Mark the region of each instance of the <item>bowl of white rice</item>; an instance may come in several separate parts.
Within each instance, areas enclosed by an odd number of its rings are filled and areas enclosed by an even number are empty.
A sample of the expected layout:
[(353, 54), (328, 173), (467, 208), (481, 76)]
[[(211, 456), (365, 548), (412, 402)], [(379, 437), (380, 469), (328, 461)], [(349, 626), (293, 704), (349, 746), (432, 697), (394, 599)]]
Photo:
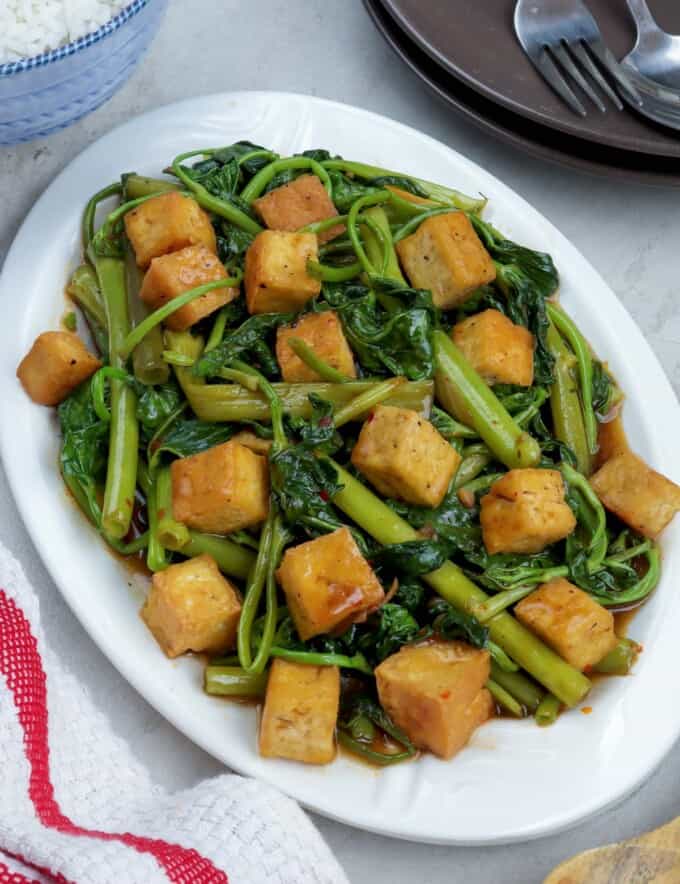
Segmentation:
[(74, 122), (102, 104), (125, 82), (158, 30), (168, 0), (15, 0), (0, 0), (0, 144), (11, 144), (43, 137)]

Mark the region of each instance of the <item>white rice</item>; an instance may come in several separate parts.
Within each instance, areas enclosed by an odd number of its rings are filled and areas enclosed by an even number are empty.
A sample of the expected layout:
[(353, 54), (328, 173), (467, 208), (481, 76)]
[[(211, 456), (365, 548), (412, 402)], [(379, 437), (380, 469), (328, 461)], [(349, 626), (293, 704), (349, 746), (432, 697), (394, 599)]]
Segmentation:
[(0, 0), (0, 64), (34, 56), (59, 47), (96, 30), (129, 4), (132, 0)]

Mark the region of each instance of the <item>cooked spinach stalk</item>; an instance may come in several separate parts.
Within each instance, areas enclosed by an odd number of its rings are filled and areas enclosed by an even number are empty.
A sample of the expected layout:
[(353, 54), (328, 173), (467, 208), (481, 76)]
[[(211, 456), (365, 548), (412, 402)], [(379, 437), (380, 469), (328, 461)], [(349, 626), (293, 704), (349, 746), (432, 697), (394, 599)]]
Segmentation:
[[(343, 747), (380, 766), (415, 757), (415, 745), (380, 706), (376, 669), (400, 654), (444, 640), (489, 653), (491, 673), (486, 686), (498, 707), (515, 718), (533, 714), (540, 725), (552, 724), (562, 707), (580, 704), (591, 682), (514, 617), (515, 606), (553, 578), (565, 578), (605, 607), (628, 607), (644, 601), (660, 579), (660, 554), (656, 543), (623, 526), (606, 511), (588, 480), (598, 453), (599, 425), (613, 414), (622, 394), (571, 318), (553, 300), (560, 279), (550, 256), (510, 241), (480, 216), (485, 202), (439, 184), (311, 149), (288, 158), (243, 140), (229, 146), (188, 151), (172, 159), (163, 179), (129, 173), (91, 198), (82, 221), (84, 261), (73, 273), (67, 292), (84, 315), (104, 365), (59, 405), (61, 473), (73, 497), (105, 540), (118, 552), (143, 556), (152, 573), (205, 554), (236, 584), (243, 600), (233, 654), (213, 658), (205, 669), (205, 689), (209, 694), (247, 698), (265, 695), (271, 661), (341, 670), (342, 691), (336, 738)], [(205, 304), (217, 289), (240, 286), (253, 269), (245, 255), (264, 226), (265, 206), (292, 192), (306, 192), (327, 208), (296, 229), (319, 237), (319, 247), (299, 270), (320, 282), (320, 294), (304, 303), (279, 291), (269, 312), (249, 313), (243, 293), (178, 332), (177, 309)], [(171, 190), (183, 193), (207, 212), (203, 234), (225, 266), (226, 275), (158, 299), (158, 309), (149, 311), (139, 297), (142, 278), (126, 213)], [(286, 551), (344, 528), (372, 572), (381, 601), (305, 638), (296, 601), (281, 592), (275, 575)], [(177, 508), (174, 464), (235, 440), (267, 462), (262, 517), (223, 534), (208, 533)], [(485, 497), (508, 470), (559, 470), (576, 527), (570, 535), (534, 553), (488, 553), (480, 517)], [(442, 455), (457, 453), (448, 488), (435, 505), (409, 503), (371, 489), (385, 485), (395, 496), (434, 454), (412, 446), (408, 469), (393, 477), (376, 452), (379, 481), (360, 472), (352, 456), (363, 421), (381, 416), (380, 404), (416, 412), (438, 431)], [(464, 212), (489, 255), (495, 277), (443, 310), (441, 293), (411, 286), (404, 250), (423, 224), (466, 224)], [(486, 310), (497, 311), (533, 335), (533, 377), (515, 377), (474, 362), (451, 327)], [(635, 641), (624, 639), (588, 671), (627, 675), (640, 651)], [(348, 345), (344, 361), (336, 348), (305, 329), (332, 326)], [(217, 471), (199, 510), (228, 474)], [(332, 590), (343, 604), (347, 590), (341, 575)], [(295, 324), (296, 332), (283, 344), (283, 330)], [(286, 217), (281, 227), (293, 233), (297, 226)], [(108, 214), (97, 224), (105, 200)]]

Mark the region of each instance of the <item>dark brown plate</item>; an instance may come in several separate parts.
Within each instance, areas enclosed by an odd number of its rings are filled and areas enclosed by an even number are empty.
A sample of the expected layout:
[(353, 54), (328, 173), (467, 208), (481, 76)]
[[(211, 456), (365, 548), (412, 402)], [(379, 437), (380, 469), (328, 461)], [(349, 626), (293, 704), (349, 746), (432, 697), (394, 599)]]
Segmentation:
[[(619, 149), (680, 159), (680, 134), (656, 125), (629, 110), (620, 113), (612, 105), (604, 115), (591, 105), (585, 119), (574, 113), (555, 95), (524, 54), (515, 36), (512, 22), (515, 0), (394, 0), (383, 0), (383, 5), (403, 31), (442, 68), (481, 95), (528, 119), (573, 136)], [(588, 0), (588, 5), (598, 22), (605, 40), (619, 59), (625, 56), (635, 43), (634, 26), (624, 0)], [(680, 0), (650, 0), (650, 6), (660, 25), (670, 33), (680, 33)]]
[(536, 157), (590, 173), (662, 186), (680, 187), (680, 163), (674, 159), (614, 149), (568, 135), (531, 122), (483, 96), (446, 72), (401, 31), (379, 0), (364, 0), (365, 7), (377, 27), (393, 50), (424, 83), (451, 107), (482, 129)]

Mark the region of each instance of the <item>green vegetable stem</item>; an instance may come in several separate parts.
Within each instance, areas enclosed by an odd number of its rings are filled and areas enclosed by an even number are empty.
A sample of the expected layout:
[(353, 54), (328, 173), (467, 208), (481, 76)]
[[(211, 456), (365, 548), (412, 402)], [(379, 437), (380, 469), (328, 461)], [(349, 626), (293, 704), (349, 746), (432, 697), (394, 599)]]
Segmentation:
[(383, 179), (396, 179), (393, 183), (412, 184), (411, 188), (416, 194), (456, 208), (475, 213), (481, 212), (487, 201), (483, 198), (473, 198), (451, 188), (412, 176), (407, 176), (382, 168), (358, 162), (341, 159), (330, 159), (321, 164), (328, 170), (338, 170), (368, 181), (372, 183), (378, 183)]
[(201, 183), (193, 178), (181, 164), (186, 159), (200, 155), (209, 155), (212, 151), (204, 150), (196, 150), (181, 154), (174, 159), (171, 165), (172, 172), (193, 195), (198, 203), (204, 208), (223, 218), (232, 224), (248, 233), (255, 235), (262, 230), (261, 225), (249, 214), (241, 208), (236, 203), (214, 195)]
[(491, 667), (491, 676), (494, 682), (502, 687), (523, 707), (530, 713), (534, 713), (538, 707), (545, 693), (539, 689), (536, 684), (520, 672), (508, 672), (499, 667), (497, 663), (492, 660)]
[[(588, 679), (568, 664), (507, 613), (503, 611), (488, 622), (491, 638), (514, 660), (539, 682), (552, 691), (568, 706), (576, 705), (588, 692), (591, 686)], [(333, 498), (334, 504), (382, 544), (400, 543), (417, 538), (416, 532), (397, 514), (345, 470), (334, 463), (342, 489)], [(447, 561), (436, 571), (424, 577), (425, 581), (456, 608), (472, 613), (476, 605), (483, 603), (489, 598), (451, 562)]]
[(541, 701), (535, 712), (535, 721), (541, 727), (551, 726), (557, 719), (561, 705), (560, 699), (549, 692)]
[(576, 360), (555, 326), (551, 321), (547, 334), (548, 347), (555, 360), (554, 379), (550, 393), (550, 400), (555, 436), (567, 445), (575, 454), (579, 471), (587, 477), (591, 473), (591, 455), (583, 415), (578, 386), (574, 372)]
[(636, 642), (627, 638), (621, 638), (615, 648), (594, 666), (594, 671), (602, 674), (623, 676), (629, 674), (641, 650), (641, 646)]
[(157, 470), (155, 483), (157, 520), (157, 535), (161, 544), (168, 549), (175, 551), (181, 551), (190, 541), (189, 531), (185, 525), (175, 520), (173, 516), (172, 491), (172, 483), (170, 467), (162, 467)]
[(438, 398), (448, 411), (472, 426), (494, 455), (509, 468), (529, 467), (537, 465), (541, 456), (540, 446), (531, 436), (519, 427), (449, 337), (442, 331), (434, 331), (436, 369), (436, 389)]
[(177, 191), (179, 187), (176, 182), (166, 179), (161, 179), (144, 176), (139, 175), (135, 173), (128, 173), (121, 176), (121, 180), (123, 191), (123, 200), (128, 201), (172, 191)]
[[(374, 267), (381, 267), (381, 276), (402, 285), (406, 286), (407, 284), (401, 271), (397, 255), (394, 247), (389, 220), (384, 208), (378, 204), (364, 210), (362, 214), (365, 221), (369, 223), (364, 233), (367, 254)], [(395, 197), (392, 193), (390, 201)]]
[[(113, 379), (111, 383), (111, 414), (108, 461), (102, 518), (102, 522), (105, 533), (116, 539), (121, 539), (128, 533), (132, 515), (137, 478), (138, 444), (139, 433), (136, 412), (137, 399), (134, 391), (125, 381)], [(124, 262), (120, 258), (98, 257), (96, 261), (96, 269), (106, 311), (112, 367), (120, 369), (125, 368), (125, 360), (118, 354), (122, 343), (129, 330), (129, 322)]]
[(218, 696), (254, 698), (264, 696), (267, 680), (267, 673), (253, 673), (236, 666), (210, 665), (205, 667), (204, 678), (204, 688), (209, 695)]
[(104, 359), (108, 359), (108, 335), (106, 314), (102, 299), (96, 272), (89, 264), (82, 264), (73, 273), (67, 287), (67, 294), (83, 312), (98, 351)]
[(246, 579), (251, 572), (255, 561), (255, 556), (252, 551), (228, 538), (215, 535), (206, 534), (190, 530), (188, 542), (178, 551), (183, 555), (190, 558), (204, 554), (208, 554), (214, 558), (220, 570), (227, 575), (241, 579)]
[(287, 344), (293, 351), (305, 364), (325, 381), (331, 383), (344, 383), (350, 379), (341, 372), (319, 357), (315, 351), (302, 339), (293, 337), (287, 339)]
[(261, 195), (267, 186), (277, 174), (289, 170), (309, 170), (319, 177), (328, 193), (332, 197), (332, 185), (328, 174), (324, 166), (309, 157), (299, 156), (274, 160), (258, 172), (245, 187), (241, 193), (241, 199), (248, 204)]
[[(169, 377), (169, 367), (163, 359), (163, 338), (160, 326), (156, 326), (149, 331), (132, 352), (132, 364), (135, 377), (142, 383), (149, 385), (166, 383)], [(133, 327), (139, 326), (149, 316), (149, 311), (139, 296), (142, 282), (142, 274), (137, 266), (134, 253), (127, 238), (125, 238), (125, 260), (129, 315)]]
[(240, 283), (240, 275), (232, 278), (221, 279), (198, 286), (174, 298), (148, 315), (132, 330), (128, 334), (120, 344), (118, 354), (122, 360), (126, 360), (130, 355), (146, 338), (156, 328), (170, 315), (200, 297), (215, 289), (235, 286)]
[(158, 525), (158, 499), (156, 483), (156, 474), (150, 471), (142, 459), (138, 460), (138, 482), (146, 497), (147, 505), (147, 513), (149, 525), (149, 536), (146, 563), (150, 571), (155, 572), (165, 569), (170, 562), (159, 536)]
[(486, 682), (486, 687), (489, 691), (497, 704), (509, 714), (517, 718), (521, 718), (525, 717), (525, 712), (520, 703), (506, 690), (494, 680), (491, 679)]

